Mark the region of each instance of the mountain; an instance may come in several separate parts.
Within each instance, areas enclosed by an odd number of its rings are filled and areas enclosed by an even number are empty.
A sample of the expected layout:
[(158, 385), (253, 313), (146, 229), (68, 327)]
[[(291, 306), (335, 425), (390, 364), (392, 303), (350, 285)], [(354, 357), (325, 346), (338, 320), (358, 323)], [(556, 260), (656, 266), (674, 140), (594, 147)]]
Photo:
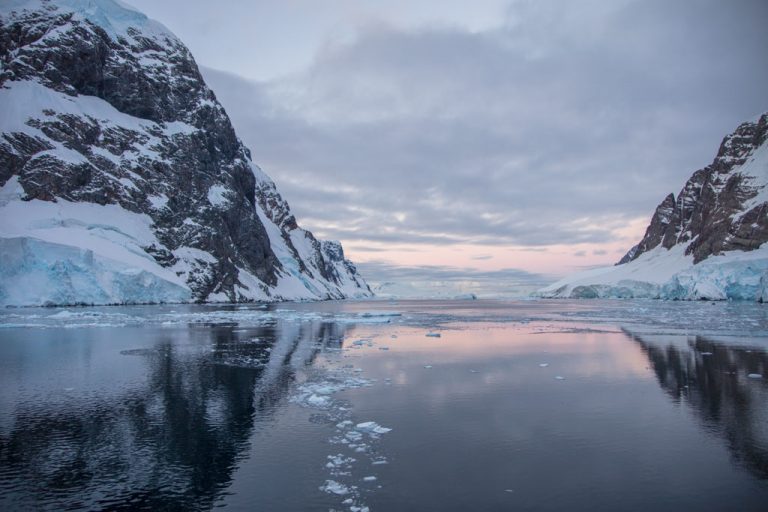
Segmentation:
[(250, 152), (238, 138), (224, 109), (205, 83), (188, 48), (165, 27), (115, 0), (5, 0), (0, 7), (0, 242), (0, 305), (139, 303), (173, 301), (238, 301), (368, 297), (371, 291), (337, 242), (322, 242), (301, 228), (270, 178), (252, 163)]
[(677, 196), (670, 194), (657, 206), (642, 240), (625, 255), (616, 266), (591, 270), (568, 277), (539, 291), (538, 295), (549, 297), (638, 297), (684, 299), (723, 299), (768, 300), (768, 168), (768, 112), (744, 123), (731, 134), (725, 137), (712, 163), (694, 173)]

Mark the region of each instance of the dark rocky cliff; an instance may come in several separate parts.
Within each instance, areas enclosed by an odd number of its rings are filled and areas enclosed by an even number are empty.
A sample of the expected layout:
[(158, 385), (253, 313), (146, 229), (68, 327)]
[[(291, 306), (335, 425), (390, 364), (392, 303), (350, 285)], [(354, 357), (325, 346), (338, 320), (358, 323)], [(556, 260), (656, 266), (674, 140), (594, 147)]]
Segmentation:
[(748, 165), (768, 137), (768, 112), (754, 121), (743, 123), (731, 134), (725, 137), (713, 162), (706, 167), (695, 172), (676, 197), (671, 193), (657, 208), (642, 240), (621, 259), (619, 264), (630, 262), (646, 252), (660, 245), (668, 249), (679, 244), (688, 244), (686, 254), (693, 255), (695, 264), (711, 256), (734, 250), (748, 251), (755, 249), (768, 240), (768, 202), (760, 199), (760, 193), (768, 184), (764, 169), (749, 170)]
[[(111, 0), (82, 2), (84, 9), (45, 0), (0, 13), (0, 88), (18, 96), (42, 98), (39, 107), (30, 104), (17, 120), (20, 128), (4, 128), (0, 140), (0, 187), (15, 178), (23, 190), (22, 201), (67, 201), (119, 206), (129, 212), (148, 215), (157, 242), (141, 248), (162, 267), (172, 269), (187, 282), (193, 300), (206, 301), (214, 296), (232, 301), (291, 298), (340, 298), (351, 295), (366, 295), (371, 292), (337, 245), (323, 245), (301, 229), (271, 180), (251, 162), (251, 155), (238, 138), (225, 111), (205, 83), (189, 50), (163, 26)], [(280, 287), (281, 281), (294, 280), (306, 293), (285, 294)], [(188, 256), (183, 247), (205, 252), (203, 257)]]

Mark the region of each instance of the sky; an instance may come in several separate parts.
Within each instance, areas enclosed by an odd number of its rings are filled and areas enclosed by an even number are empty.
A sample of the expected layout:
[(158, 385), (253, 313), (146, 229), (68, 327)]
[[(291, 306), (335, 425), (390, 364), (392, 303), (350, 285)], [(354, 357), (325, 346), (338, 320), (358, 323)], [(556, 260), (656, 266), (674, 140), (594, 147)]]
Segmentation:
[(614, 263), (640, 239), (657, 204), (670, 192), (677, 193), (691, 173), (711, 162), (723, 137), (739, 124), (768, 109), (768, 30), (768, 2), (761, 0), (602, 0), (474, 0), (310, 0), (254, 1), (130, 0), (131, 4), (168, 26), (187, 44), (257, 164), (273, 178), (301, 224), (321, 238), (338, 239), (370, 282), (443, 283), (458, 290), (513, 292), (545, 284), (578, 269)]

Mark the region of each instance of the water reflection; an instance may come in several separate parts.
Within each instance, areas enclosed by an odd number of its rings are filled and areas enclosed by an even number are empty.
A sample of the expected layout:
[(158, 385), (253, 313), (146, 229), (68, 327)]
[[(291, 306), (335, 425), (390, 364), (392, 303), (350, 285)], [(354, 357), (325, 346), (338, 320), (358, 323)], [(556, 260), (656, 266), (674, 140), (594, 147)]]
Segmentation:
[[(117, 390), (63, 397), (53, 389), (36, 400), (16, 403), (12, 427), (0, 435), (0, 509), (27, 509), (192, 510), (209, 508), (228, 485), (241, 457), (245, 456), (251, 434), (269, 419), (284, 401), (299, 370), (312, 363), (322, 349), (340, 345), (347, 328), (328, 322), (279, 322), (238, 332), (235, 325), (188, 329), (181, 338), (160, 333), (144, 346), (114, 352), (109, 359), (90, 360), (68, 371), (87, 372), (90, 365), (126, 365), (126, 358), (142, 358), (141, 370), (126, 389), (123, 381)], [(36, 334), (53, 338), (59, 334), (55, 329)], [(122, 335), (135, 336), (130, 330), (122, 330)]]
[(700, 336), (686, 337), (685, 343), (671, 343), (667, 340), (638, 336), (627, 332), (628, 336), (640, 345), (647, 356), (660, 385), (673, 401), (690, 406), (707, 430), (723, 437), (736, 462), (747, 469), (759, 478), (768, 479), (768, 414), (765, 409), (768, 402), (768, 382), (765, 378), (757, 379), (749, 378), (750, 374), (768, 375), (768, 354), (765, 350), (746, 346), (731, 346)]

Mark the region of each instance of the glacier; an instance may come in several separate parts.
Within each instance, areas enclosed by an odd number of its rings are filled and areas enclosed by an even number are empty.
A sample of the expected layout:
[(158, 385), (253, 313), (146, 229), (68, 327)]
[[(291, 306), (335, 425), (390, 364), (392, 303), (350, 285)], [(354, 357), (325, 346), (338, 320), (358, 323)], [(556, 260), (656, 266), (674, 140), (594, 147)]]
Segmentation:
[(545, 298), (634, 298), (680, 300), (742, 300), (768, 302), (768, 243), (751, 252), (733, 251), (717, 256), (712, 256), (697, 264), (693, 264), (693, 256), (684, 254), (686, 246), (680, 245), (669, 249), (657, 247), (629, 263), (589, 270), (566, 277), (536, 292), (534, 296)]

